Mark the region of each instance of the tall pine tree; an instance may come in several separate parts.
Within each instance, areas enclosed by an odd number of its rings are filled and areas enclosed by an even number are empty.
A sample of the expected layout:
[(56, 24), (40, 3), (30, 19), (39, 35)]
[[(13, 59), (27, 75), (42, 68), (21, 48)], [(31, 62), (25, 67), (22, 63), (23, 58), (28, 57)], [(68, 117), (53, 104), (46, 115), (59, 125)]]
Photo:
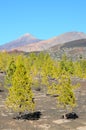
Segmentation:
[(35, 106), (35, 104), (33, 100), (33, 93), (31, 89), (31, 83), (30, 78), (28, 78), (26, 70), (23, 64), (22, 65), (20, 61), (20, 65), (19, 63), (13, 75), (12, 80), (12, 87), (9, 88), (9, 91), (8, 96), (6, 102), (7, 107), (11, 108), (12, 110), (20, 113), (27, 111), (33, 111)]

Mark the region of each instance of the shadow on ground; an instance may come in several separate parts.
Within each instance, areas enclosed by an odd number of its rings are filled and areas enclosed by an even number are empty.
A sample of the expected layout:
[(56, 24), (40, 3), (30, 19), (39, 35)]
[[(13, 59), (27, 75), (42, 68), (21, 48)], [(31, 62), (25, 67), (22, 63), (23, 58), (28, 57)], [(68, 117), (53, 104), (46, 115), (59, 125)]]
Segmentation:
[(75, 112), (71, 112), (71, 113), (66, 114), (61, 117), (64, 119), (75, 119), (79, 118), (77, 114)]
[(0, 90), (0, 92), (4, 92), (4, 90)]
[(41, 116), (42, 115), (40, 111), (37, 111), (37, 112), (26, 114), (24, 114), (20, 116), (20, 115), (15, 117), (15, 118), (12, 119), (25, 120), (39, 120)]

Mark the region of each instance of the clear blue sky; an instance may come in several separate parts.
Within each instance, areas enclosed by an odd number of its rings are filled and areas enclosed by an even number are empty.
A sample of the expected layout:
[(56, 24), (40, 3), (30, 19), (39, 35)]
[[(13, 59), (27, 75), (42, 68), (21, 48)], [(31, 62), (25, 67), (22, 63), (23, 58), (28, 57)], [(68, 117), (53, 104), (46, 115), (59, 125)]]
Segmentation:
[(46, 39), (51, 38), (54, 36), (60, 35), (61, 34), (65, 32), (76, 31), (85, 32), (86, 34), (86, 0), (0, 0), (0, 44), (2, 44), (10, 41), (16, 39), (26, 33), (30, 33), (32, 34), (36, 37), (40, 39)]

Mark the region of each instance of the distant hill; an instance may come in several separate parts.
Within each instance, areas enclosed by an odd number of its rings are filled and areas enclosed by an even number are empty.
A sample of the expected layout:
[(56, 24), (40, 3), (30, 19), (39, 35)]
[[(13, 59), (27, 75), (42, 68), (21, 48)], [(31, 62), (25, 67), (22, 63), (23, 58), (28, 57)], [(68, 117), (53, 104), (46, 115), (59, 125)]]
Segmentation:
[(19, 47), (22, 47), (28, 44), (29, 44), (41, 41), (42, 40), (40, 40), (36, 38), (30, 34), (26, 33), (28, 34), (25, 34), (19, 38), (10, 42), (0, 46), (0, 50), (5, 50), (10, 51), (14, 49), (15, 47), (17, 51), (18, 46)]
[(59, 44), (49, 48), (50, 50), (55, 51), (59, 49), (72, 48), (82, 47), (86, 47), (86, 39), (78, 39), (80, 40), (76, 40), (68, 42), (61, 44)]
[(81, 57), (86, 58), (86, 39), (80, 39), (78, 40), (72, 41), (62, 44), (56, 45), (48, 49), (47, 52), (51, 54), (50, 55), (54, 58), (61, 58), (61, 56), (65, 53), (67, 56), (73, 58), (71, 59), (76, 59)]

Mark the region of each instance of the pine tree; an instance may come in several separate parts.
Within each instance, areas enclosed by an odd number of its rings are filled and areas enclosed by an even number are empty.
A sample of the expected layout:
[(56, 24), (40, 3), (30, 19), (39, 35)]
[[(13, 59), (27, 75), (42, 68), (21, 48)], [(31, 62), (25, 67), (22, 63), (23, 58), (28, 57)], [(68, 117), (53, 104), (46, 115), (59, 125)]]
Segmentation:
[(83, 73), (82, 68), (79, 61), (78, 61), (74, 63), (74, 76), (81, 78), (83, 78)]
[(30, 78), (28, 78), (26, 70), (23, 64), (20, 63), (20, 65), (19, 63), (13, 75), (12, 80), (12, 87), (9, 88), (9, 91), (8, 96), (6, 102), (7, 107), (11, 108), (13, 111), (16, 111), (20, 113), (22, 112), (29, 111), (33, 111), (35, 106), (35, 104), (33, 100), (33, 94), (31, 88), (31, 83)]
[(5, 86), (6, 88), (11, 86), (12, 84), (12, 77), (16, 69), (16, 66), (14, 61), (13, 58), (10, 62), (10, 63), (6, 71), (5, 84)]
[(5, 72), (6, 70), (7, 65), (9, 61), (9, 59), (11, 56), (6, 52), (0, 52), (0, 70), (1, 72)]
[(79, 63), (81, 67), (82, 73), (82, 78), (86, 78), (86, 60), (84, 59), (80, 59)]
[(59, 73), (58, 78), (58, 80), (56, 75), (56, 77), (57, 81), (52, 82), (48, 87), (48, 93), (52, 95), (57, 95), (57, 103), (58, 105), (56, 106), (61, 107), (65, 110), (69, 109), (68, 110), (70, 111), (71, 109), (71, 112), (76, 105), (76, 100), (75, 93), (74, 92), (77, 87), (79, 87), (79, 84), (72, 85), (71, 77), (70, 76), (69, 72), (68, 72), (64, 70), (63, 70)]
[(69, 109), (70, 110), (72, 111), (72, 110), (76, 105), (76, 99), (74, 91), (79, 85), (80, 84), (72, 85), (72, 84), (70, 76), (68, 73), (69, 72), (63, 71), (58, 80), (58, 83), (56, 87), (56, 92), (59, 96), (57, 98), (58, 106), (62, 107), (60, 106), (62, 106), (66, 111), (68, 107)]

